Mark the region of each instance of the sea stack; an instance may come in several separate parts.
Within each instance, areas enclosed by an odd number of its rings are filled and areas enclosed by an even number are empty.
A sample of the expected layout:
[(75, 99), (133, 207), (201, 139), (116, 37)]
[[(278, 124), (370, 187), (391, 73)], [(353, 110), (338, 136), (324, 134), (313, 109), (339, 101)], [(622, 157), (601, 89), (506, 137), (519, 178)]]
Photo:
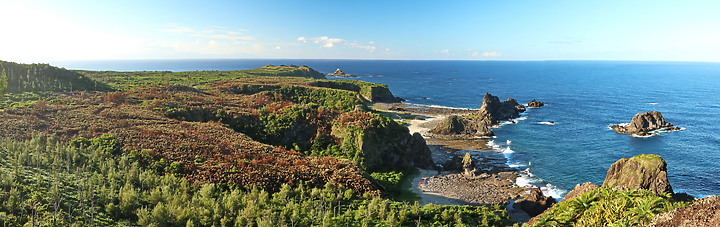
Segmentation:
[(660, 194), (667, 193), (674, 194), (667, 177), (667, 164), (660, 156), (653, 154), (641, 154), (629, 159), (625, 158), (620, 159), (610, 166), (603, 183), (603, 187), (634, 190), (640, 190), (642, 189), (651, 191), (655, 194)]
[(619, 125), (614, 125), (610, 126), (615, 132), (642, 136), (649, 136), (653, 134), (658, 131), (676, 131), (681, 129), (673, 125), (672, 123), (666, 122), (661, 112), (655, 111), (650, 111), (652, 112), (640, 113), (636, 114), (632, 119), (630, 123), (626, 125), (621, 124)]
[(524, 106), (518, 104), (515, 99), (510, 98), (503, 102), (496, 96), (486, 93), (483, 99), (481, 107), (477, 113), (461, 116), (450, 116), (439, 123), (429, 132), (442, 137), (450, 136), (456, 138), (491, 137), (495, 134), (488, 128), (501, 122), (499, 121), (508, 120), (514, 118), (520, 117), (520, 113), (525, 111)]
[(357, 77), (357, 76), (349, 74), (343, 72), (339, 67), (335, 72), (327, 74), (329, 75), (327, 76), (338, 77)]

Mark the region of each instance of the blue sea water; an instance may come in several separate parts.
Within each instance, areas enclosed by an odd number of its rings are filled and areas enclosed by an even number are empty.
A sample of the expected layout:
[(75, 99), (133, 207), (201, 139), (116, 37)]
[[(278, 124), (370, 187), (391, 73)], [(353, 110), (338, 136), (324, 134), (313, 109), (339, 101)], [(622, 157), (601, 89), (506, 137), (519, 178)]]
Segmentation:
[[(307, 65), (325, 73), (341, 68), (348, 73), (360, 76), (359, 80), (388, 84), (393, 93), (411, 103), (467, 108), (479, 108), (484, 94), (488, 92), (503, 99), (514, 98), (523, 103), (536, 99), (547, 104), (541, 109), (529, 109), (523, 121), (495, 129), (496, 143), (504, 145), (509, 139), (513, 153), (508, 153), (509, 163), (518, 165), (523, 169), (528, 168), (539, 183), (553, 185), (562, 191), (571, 190), (576, 184), (590, 181), (601, 185), (609, 165), (619, 159), (645, 153), (660, 154), (668, 164), (668, 176), (671, 184), (676, 192), (685, 192), (695, 196), (720, 195), (720, 103), (720, 63), (684, 62), (575, 61), (408, 61), (254, 59), (250, 60), (180, 60), (55, 62), (51, 64), (73, 69), (134, 71), (145, 70), (193, 71), (198, 70), (229, 70), (255, 68), (268, 64)], [(630, 121), (635, 113), (660, 110), (668, 121), (687, 130), (670, 132), (647, 138), (638, 138), (613, 132), (607, 126)], [(538, 124), (554, 120), (555, 125)]]

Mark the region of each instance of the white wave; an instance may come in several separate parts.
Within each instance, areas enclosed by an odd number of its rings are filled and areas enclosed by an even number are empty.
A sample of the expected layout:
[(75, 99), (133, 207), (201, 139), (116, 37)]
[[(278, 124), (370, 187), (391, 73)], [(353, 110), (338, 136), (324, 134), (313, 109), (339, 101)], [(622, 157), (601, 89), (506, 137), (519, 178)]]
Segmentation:
[(644, 136), (633, 134), (631, 134), (632, 137), (639, 138), (647, 138), (651, 137), (655, 135), (657, 135), (657, 133), (652, 133)]
[(511, 153), (515, 153), (515, 151), (509, 148), (511, 147), (508, 146), (501, 150), (502, 153), (507, 154)]
[(511, 145), (512, 141), (510, 140), (506, 140), (506, 145), (509, 145), (507, 146)]
[(650, 105), (658, 105), (660, 103), (647, 103)]
[(545, 183), (542, 179), (536, 178), (530, 171), (530, 167), (520, 172), (520, 177), (516, 178), (516, 184), (520, 187), (530, 188), (537, 187), (540, 189), (544, 196), (551, 196), (556, 199), (561, 199), (568, 191), (561, 189), (556, 186), (549, 183)]
[(616, 125), (623, 127), (626, 127), (630, 125), (630, 123), (620, 123)]
[(555, 122), (538, 122), (538, 124), (549, 125), (555, 125)]

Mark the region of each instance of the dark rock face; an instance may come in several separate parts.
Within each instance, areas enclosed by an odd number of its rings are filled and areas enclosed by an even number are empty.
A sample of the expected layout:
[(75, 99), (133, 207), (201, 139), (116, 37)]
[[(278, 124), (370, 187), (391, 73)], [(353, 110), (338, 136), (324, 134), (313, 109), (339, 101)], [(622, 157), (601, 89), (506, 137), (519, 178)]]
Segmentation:
[(586, 182), (586, 183), (576, 185), (573, 190), (570, 191), (563, 199), (563, 200), (567, 201), (587, 192), (600, 188), (598, 185), (590, 182)]
[[(373, 155), (379, 157), (379, 166), (411, 166), (428, 169), (431, 169), (434, 165), (430, 151), (424, 138), (417, 132), (411, 135), (404, 136), (394, 141), (386, 143), (380, 146), (374, 142), (364, 141), (362, 148), (364, 153), (367, 155)], [(366, 156), (366, 160), (374, 158)]]
[(693, 227), (704, 226), (711, 227), (720, 226), (720, 197), (716, 196), (710, 196), (698, 200), (691, 205), (686, 207), (676, 209), (663, 213), (657, 215), (649, 226), (666, 227)]
[(327, 76), (338, 77), (357, 77), (357, 76), (345, 73), (342, 70), (338, 68), (335, 72), (327, 74), (329, 75)]
[(609, 187), (614, 188), (636, 190), (643, 189), (651, 191), (655, 194), (668, 193), (673, 193), (672, 188), (668, 181), (666, 163), (660, 156), (652, 154), (641, 154), (629, 159), (623, 158), (611, 165), (609, 170), (603, 183), (603, 187)]
[(545, 105), (544, 104), (543, 102), (536, 101), (534, 98), (533, 100), (527, 103), (527, 107), (530, 108), (539, 108)]
[(529, 194), (525, 195), (523, 199), (515, 202), (513, 208), (525, 211), (529, 215), (532, 217), (536, 216), (542, 213), (556, 203), (556, 200), (553, 198), (544, 196), (539, 188), (533, 188), (529, 190)]
[(494, 125), (499, 123), (500, 121), (519, 117), (520, 113), (524, 111), (524, 108), (518, 108), (519, 105), (515, 99), (510, 98), (503, 102), (500, 102), (498, 97), (490, 94), (486, 93), (483, 99), (482, 105), (479, 111), (480, 116), (485, 118), (489, 120), (490, 125)]
[(657, 111), (650, 111), (652, 112), (640, 113), (636, 114), (628, 125), (614, 125), (610, 127), (614, 130), (619, 133), (634, 134), (634, 135), (645, 136), (650, 135), (652, 131), (664, 129), (668, 131), (679, 130), (679, 127), (673, 127), (673, 124), (666, 122), (661, 113)]

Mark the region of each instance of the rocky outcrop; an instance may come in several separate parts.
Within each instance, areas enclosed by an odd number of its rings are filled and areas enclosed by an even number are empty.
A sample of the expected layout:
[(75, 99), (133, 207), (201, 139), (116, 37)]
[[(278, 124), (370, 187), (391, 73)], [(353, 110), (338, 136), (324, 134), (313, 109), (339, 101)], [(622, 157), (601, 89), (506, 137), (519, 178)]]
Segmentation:
[(700, 227), (704, 226), (711, 227), (720, 226), (720, 197), (716, 196), (709, 196), (696, 201), (690, 206), (679, 208), (663, 213), (657, 215), (649, 226), (666, 227)]
[(487, 124), (481, 121), (471, 119), (455, 115), (450, 115), (452, 116), (447, 117), (437, 124), (435, 128), (431, 129), (429, 132), (434, 134), (443, 135), (455, 136), (462, 137), (467, 136), (476, 137), (491, 137), (495, 134), (488, 128)]
[(353, 78), (358, 76), (348, 74), (344, 72), (340, 69), (338, 67), (335, 72), (327, 74), (329, 75), (327, 76), (336, 77), (349, 77)]
[(475, 169), (475, 164), (470, 154), (466, 152), (462, 159), (462, 165), (464, 172), (465, 175), (470, 177), (475, 176), (476, 168)]
[(527, 107), (530, 108), (539, 108), (545, 105), (543, 104), (545, 103), (538, 101), (535, 100), (537, 99), (533, 99), (533, 100), (527, 103)]
[(593, 190), (600, 188), (598, 185), (590, 182), (588, 182), (581, 184), (577, 184), (574, 188), (574, 189), (567, 193), (563, 199), (564, 201), (570, 200), (580, 195)]
[(610, 166), (603, 183), (603, 187), (634, 190), (638, 190), (643, 189), (651, 191), (655, 194), (669, 193), (673, 193), (672, 188), (668, 181), (666, 163), (660, 156), (652, 154), (641, 154), (629, 159), (625, 158), (620, 159)]
[(520, 113), (524, 111), (524, 108), (518, 108), (519, 105), (515, 99), (509, 98), (505, 102), (500, 102), (499, 98), (488, 93), (486, 93), (483, 99), (482, 105), (479, 111), (479, 115), (487, 121), (484, 121), (490, 125), (494, 125), (499, 123), (500, 121), (520, 117)]
[(672, 125), (672, 123), (666, 122), (661, 112), (656, 111), (650, 111), (652, 112), (639, 113), (634, 116), (629, 124), (625, 124), (615, 125), (610, 126), (613, 130), (619, 133), (631, 134), (636, 135), (643, 136), (647, 136), (652, 134), (658, 130), (669, 131), (673, 131), (680, 130), (680, 128)]
[(533, 217), (538, 215), (542, 213), (556, 203), (556, 200), (553, 198), (544, 196), (539, 188), (533, 188), (529, 190), (528, 194), (522, 196), (523, 198), (515, 202), (513, 208), (525, 211), (529, 216)]
[(487, 137), (491, 137), (495, 134), (488, 128), (499, 123), (501, 121), (519, 117), (521, 113), (525, 111), (525, 107), (518, 104), (516, 100), (510, 98), (503, 102), (500, 102), (499, 98), (486, 92), (480, 110), (476, 113), (463, 116), (450, 116), (445, 119), (428, 132), (438, 135), (450, 136), (462, 138)]

